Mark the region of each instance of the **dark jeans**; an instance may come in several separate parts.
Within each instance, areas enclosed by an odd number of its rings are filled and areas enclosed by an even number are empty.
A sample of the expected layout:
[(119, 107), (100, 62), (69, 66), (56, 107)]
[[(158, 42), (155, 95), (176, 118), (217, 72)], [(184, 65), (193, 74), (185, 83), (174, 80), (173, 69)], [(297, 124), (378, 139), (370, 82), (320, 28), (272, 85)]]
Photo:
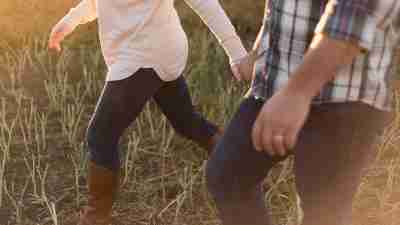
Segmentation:
[[(304, 213), (303, 225), (348, 225), (350, 220), (352, 203), (352, 199), (360, 183), (362, 171), (369, 164), (376, 151), (373, 147), (373, 140), (382, 129), (387, 118), (388, 114), (374, 109), (367, 105), (359, 103), (332, 103), (312, 107), (310, 115), (299, 137), (299, 141), (293, 152), (295, 159), (295, 172), (297, 189), (302, 202), (302, 206)], [(208, 188), (215, 200), (224, 225), (270, 225), (267, 208), (263, 199), (261, 184), (274, 165), (285, 158), (272, 158), (266, 154), (257, 152), (252, 144), (251, 135), (252, 127), (259, 112), (263, 105), (262, 101), (250, 97), (243, 102), (230, 124), (208, 163), (206, 172)]]
[(216, 126), (206, 120), (198, 113), (194, 109), (185, 79), (181, 77), (174, 81), (168, 82), (162, 81), (153, 69), (141, 69), (133, 75), (125, 79), (118, 81), (112, 81), (106, 83), (88, 128), (87, 135), (87, 139), (91, 161), (106, 168), (117, 170), (120, 166), (120, 162), (118, 150), (118, 142), (124, 131), (137, 117), (142, 110), (146, 102), (153, 98), (174, 128), (177, 132), (187, 138), (199, 143), (209, 138), (215, 134), (216, 130)]

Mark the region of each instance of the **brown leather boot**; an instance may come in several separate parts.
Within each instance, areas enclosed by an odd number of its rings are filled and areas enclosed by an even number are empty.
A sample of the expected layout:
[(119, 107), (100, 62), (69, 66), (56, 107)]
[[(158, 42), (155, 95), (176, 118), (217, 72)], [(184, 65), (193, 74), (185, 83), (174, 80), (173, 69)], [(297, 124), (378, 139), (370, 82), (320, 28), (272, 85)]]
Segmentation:
[(82, 210), (78, 224), (79, 225), (111, 225), (111, 220), (112, 208), (116, 195), (119, 184), (119, 177), (118, 172), (114, 172), (110, 170), (103, 167), (99, 166), (92, 162), (91, 161), (89, 165), (88, 188), (89, 189), (88, 196), (88, 205)]
[(219, 140), (222, 136), (224, 132), (224, 129), (220, 127), (218, 127), (216, 132), (213, 136), (206, 140), (198, 143), (199, 145), (207, 151), (209, 155), (212, 153), (217, 144)]

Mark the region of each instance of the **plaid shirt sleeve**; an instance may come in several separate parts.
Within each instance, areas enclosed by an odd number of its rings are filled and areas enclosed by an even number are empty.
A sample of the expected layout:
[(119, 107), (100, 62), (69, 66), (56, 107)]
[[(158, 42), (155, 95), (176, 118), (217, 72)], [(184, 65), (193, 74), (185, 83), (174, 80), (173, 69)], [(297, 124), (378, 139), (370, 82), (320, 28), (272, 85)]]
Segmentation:
[(381, 1), (379, 13), (375, 13), (378, 15), (379, 19), (378, 27), (384, 30), (388, 29), (389, 33), (391, 36), (394, 43), (395, 44), (399, 43), (400, 37), (400, 1), (396, 0), (387, 0), (385, 1)]
[(380, 10), (379, 2), (385, 2), (387, 1), (369, 0), (329, 0), (317, 27), (315, 31), (317, 33), (322, 33), (332, 38), (351, 42), (366, 50), (370, 50), (373, 46), (375, 37), (378, 27), (379, 17), (376, 13)]

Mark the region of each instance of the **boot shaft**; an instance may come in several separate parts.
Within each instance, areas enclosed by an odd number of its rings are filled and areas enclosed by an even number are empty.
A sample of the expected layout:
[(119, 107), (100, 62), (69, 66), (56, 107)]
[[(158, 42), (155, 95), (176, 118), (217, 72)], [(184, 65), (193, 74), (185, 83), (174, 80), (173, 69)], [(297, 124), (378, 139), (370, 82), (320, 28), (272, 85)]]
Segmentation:
[(100, 166), (92, 162), (89, 163), (88, 186), (88, 202), (87, 206), (83, 210), (78, 225), (110, 225), (111, 221), (112, 207), (116, 197), (119, 184), (119, 173)]

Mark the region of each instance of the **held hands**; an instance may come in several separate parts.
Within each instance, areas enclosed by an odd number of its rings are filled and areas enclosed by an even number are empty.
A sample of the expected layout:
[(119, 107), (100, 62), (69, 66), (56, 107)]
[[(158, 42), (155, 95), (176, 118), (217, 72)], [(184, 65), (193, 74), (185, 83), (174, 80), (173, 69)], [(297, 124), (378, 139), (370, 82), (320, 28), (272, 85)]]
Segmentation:
[(253, 143), (257, 151), (264, 151), (273, 156), (277, 155), (282, 156), (286, 155), (296, 145), (299, 133), (303, 126), (308, 116), (311, 103), (311, 98), (294, 92), (289, 90), (282, 89), (269, 100), (264, 105), (254, 125), (252, 135)]
[(67, 36), (71, 33), (72, 33), (73, 29), (71, 26), (66, 23), (62, 22), (59, 22), (53, 27), (49, 38), (48, 44), (48, 48), (51, 50), (55, 50), (58, 52), (62, 51), (61, 50), (61, 43), (65, 38)]
[(258, 58), (259, 58), (264, 54), (260, 54), (261, 43), (262, 35), (263, 34), (262, 29), (261, 30), (257, 36), (252, 49), (246, 56), (238, 60), (231, 63), (231, 68), (234, 76), (238, 81), (245, 80), (250, 81), (253, 79), (254, 73), (254, 67), (256, 62)]
[(247, 81), (251, 81), (253, 77), (253, 71), (254, 65), (257, 57), (255, 51), (252, 51), (244, 57), (231, 63), (231, 69), (234, 77), (239, 81), (245, 80)]

